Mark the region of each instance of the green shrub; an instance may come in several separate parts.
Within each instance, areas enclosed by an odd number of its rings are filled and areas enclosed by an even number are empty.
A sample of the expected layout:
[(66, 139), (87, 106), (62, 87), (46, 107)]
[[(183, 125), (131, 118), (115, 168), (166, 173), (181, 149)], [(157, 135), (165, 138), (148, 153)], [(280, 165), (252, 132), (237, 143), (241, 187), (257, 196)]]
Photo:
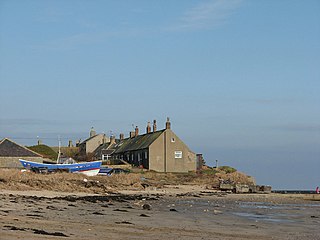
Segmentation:
[(208, 168), (209, 169), (202, 170), (203, 175), (204, 174), (210, 175), (214, 175), (218, 172), (217, 171), (216, 169), (212, 169)]
[(46, 158), (47, 158), (51, 159), (56, 160), (58, 155), (53, 149), (46, 145), (37, 145), (33, 146), (27, 147), (31, 150), (38, 153), (39, 154)]
[(223, 171), (228, 174), (228, 173), (232, 173), (238, 171), (234, 168), (229, 166), (222, 166), (218, 168)]

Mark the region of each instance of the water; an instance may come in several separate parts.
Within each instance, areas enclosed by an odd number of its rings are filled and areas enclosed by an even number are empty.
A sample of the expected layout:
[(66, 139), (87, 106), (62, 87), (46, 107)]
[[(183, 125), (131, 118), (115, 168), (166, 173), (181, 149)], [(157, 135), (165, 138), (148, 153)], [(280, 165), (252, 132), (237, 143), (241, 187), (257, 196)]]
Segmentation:
[(320, 209), (320, 203), (316, 202), (292, 203), (283, 203), (261, 202), (223, 201), (222, 199), (219, 201), (204, 199), (194, 199), (190, 200), (182, 199), (175, 202), (175, 204), (169, 207), (177, 209), (180, 212), (190, 216), (201, 215), (205, 218), (205, 214), (209, 214), (216, 213), (235, 216), (256, 222), (281, 223), (303, 223), (307, 218), (311, 218), (315, 214), (315, 218), (318, 222), (319, 215)]

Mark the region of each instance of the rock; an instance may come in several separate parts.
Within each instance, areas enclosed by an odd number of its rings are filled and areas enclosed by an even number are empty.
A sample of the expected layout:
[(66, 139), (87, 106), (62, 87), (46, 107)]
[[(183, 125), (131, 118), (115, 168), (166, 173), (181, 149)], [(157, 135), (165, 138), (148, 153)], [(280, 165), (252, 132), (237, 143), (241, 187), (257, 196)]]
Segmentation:
[(147, 204), (145, 204), (141, 207), (145, 210), (151, 210), (151, 205), (146, 203)]
[(222, 214), (222, 211), (217, 210), (213, 210), (213, 213), (216, 214)]
[(140, 217), (151, 217), (145, 214), (140, 214)]

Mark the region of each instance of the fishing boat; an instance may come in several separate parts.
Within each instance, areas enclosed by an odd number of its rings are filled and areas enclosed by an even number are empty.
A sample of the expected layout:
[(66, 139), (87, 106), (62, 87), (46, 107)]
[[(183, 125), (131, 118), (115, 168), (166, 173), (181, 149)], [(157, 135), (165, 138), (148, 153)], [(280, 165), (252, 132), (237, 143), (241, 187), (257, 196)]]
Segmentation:
[(99, 173), (102, 162), (103, 161), (84, 162), (80, 163), (66, 164), (47, 164), (29, 161), (21, 159), (19, 159), (20, 163), (22, 164), (24, 168), (40, 172), (55, 172), (64, 171), (72, 173), (82, 173), (88, 176), (94, 176), (98, 174)]
[(60, 139), (59, 140), (59, 146), (58, 155), (57, 159), (56, 164), (41, 163), (19, 159), (20, 163), (22, 164), (24, 168), (37, 172), (42, 173), (63, 172), (78, 173), (82, 173), (88, 176), (94, 176), (98, 174), (100, 170), (102, 162), (102, 161), (83, 162), (79, 163), (73, 162), (69, 162), (67, 161), (63, 163), (61, 163), (61, 149), (60, 151), (61, 146)]

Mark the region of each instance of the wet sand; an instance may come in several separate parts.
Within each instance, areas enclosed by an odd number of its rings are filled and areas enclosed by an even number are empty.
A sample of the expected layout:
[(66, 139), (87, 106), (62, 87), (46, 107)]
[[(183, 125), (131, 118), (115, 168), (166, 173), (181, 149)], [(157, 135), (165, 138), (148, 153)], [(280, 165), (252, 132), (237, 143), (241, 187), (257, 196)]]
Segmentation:
[(296, 196), (276, 194), (248, 194), (242, 195), (218, 193), (213, 191), (205, 191), (194, 186), (192, 191), (187, 191), (181, 186), (172, 186), (161, 190), (151, 189), (147, 191), (119, 192), (111, 194), (97, 195), (60, 193), (45, 191), (34, 192), (0, 191), (0, 226), (1, 232), (0, 239), (10, 240), (15, 239), (280, 239), (320, 239), (320, 201), (303, 200), (308, 196)]

